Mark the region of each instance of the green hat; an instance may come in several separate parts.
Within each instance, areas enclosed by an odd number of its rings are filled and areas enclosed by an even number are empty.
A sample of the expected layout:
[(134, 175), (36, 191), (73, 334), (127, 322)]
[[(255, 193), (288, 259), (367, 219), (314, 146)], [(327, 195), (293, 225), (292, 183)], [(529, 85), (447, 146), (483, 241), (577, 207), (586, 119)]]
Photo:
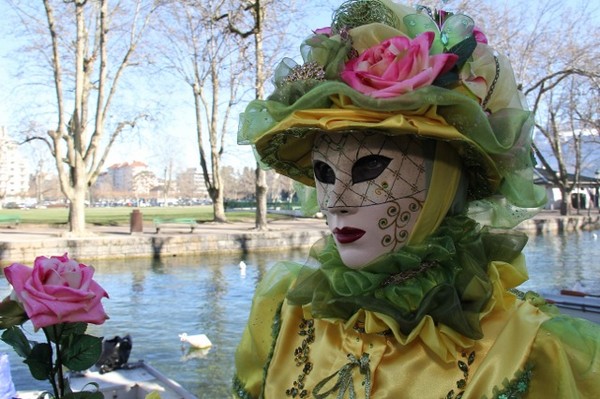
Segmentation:
[(473, 209), (495, 209), (487, 224), (511, 227), (531, 214), (522, 210), (541, 207), (546, 201), (544, 189), (533, 185), (533, 157), (531, 147), (533, 121), (515, 81), (514, 74), (507, 58), (498, 54), (487, 44), (487, 40), (469, 16), (432, 11), (422, 6), (416, 10), (385, 0), (351, 0), (344, 2), (334, 14), (331, 27), (317, 30), (301, 44), (300, 52), (305, 63), (298, 65), (290, 59), (284, 59), (275, 71), (275, 91), (265, 100), (253, 100), (240, 117), (238, 143), (252, 145), (259, 161), (264, 165), (305, 184), (314, 185), (311, 157), (314, 136), (319, 131), (338, 132), (368, 130), (390, 135), (413, 135), (448, 143), (459, 154), (468, 182), (467, 195)]

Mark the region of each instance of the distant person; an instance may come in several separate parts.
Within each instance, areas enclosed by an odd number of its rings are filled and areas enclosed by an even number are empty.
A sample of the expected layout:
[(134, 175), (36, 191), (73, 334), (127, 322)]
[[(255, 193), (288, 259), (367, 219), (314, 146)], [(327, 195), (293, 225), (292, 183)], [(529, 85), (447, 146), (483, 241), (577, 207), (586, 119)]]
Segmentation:
[(525, 106), (507, 57), (497, 54), (469, 16), (422, 9), (418, 11), (386, 0), (357, 0), (344, 2), (334, 15), (331, 27), (315, 31), (301, 46), (303, 65), (286, 58), (275, 71), (275, 91), (266, 101), (252, 100), (240, 120), (239, 142), (253, 145), (261, 162), (298, 181), (316, 187), (318, 205), (325, 216), (332, 234), (314, 245), (311, 254), (314, 264), (278, 263), (257, 286), (249, 321), (236, 355), (235, 397), (244, 398), (463, 398), (600, 398), (600, 327), (590, 322), (561, 315), (539, 296), (514, 290), (528, 278), (522, 251), (528, 237), (511, 228), (531, 216), (547, 201), (543, 190), (533, 185), (531, 141), (533, 118)]

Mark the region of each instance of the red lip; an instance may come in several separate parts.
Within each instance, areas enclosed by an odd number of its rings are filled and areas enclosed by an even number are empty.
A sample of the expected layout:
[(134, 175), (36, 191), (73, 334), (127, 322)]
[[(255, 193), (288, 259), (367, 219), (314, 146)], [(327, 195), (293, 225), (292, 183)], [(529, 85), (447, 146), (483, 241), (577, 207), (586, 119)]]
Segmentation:
[(351, 243), (361, 238), (365, 233), (365, 231), (356, 228), (348, 227), (341, 228), (343, 229), (336, 228), (332, 231), (337, 240), (340, 244), (344, 244)]

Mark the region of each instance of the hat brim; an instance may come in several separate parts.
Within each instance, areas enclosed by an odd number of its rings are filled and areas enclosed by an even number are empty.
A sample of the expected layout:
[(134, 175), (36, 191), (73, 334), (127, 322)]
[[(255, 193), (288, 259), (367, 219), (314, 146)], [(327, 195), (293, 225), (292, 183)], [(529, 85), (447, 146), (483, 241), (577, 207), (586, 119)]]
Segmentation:
[(469, 179), (471, 190), (468, 197), (481, 198), (496, 192), (502, 178), (493, 161), (479, 145), (451, 126), (435, 112), (435, 107), (433, 106), (425, 110), (401, 113), (382, 112), (360, 109), (344, 109), (336, 108), (301, 110), (293, 112), (262, 135), (254, 144), (262, 162), (284, 175), (308, 185), (315, 186), (312, 168), (312, 154), (313, 144), (316, 134), (324, 131), (329, 133), (355, 131), (376, 131), (389, 136), (412, 135), (422, 138), (445, 141), (454, 147), (463, 160), (463, 167)]

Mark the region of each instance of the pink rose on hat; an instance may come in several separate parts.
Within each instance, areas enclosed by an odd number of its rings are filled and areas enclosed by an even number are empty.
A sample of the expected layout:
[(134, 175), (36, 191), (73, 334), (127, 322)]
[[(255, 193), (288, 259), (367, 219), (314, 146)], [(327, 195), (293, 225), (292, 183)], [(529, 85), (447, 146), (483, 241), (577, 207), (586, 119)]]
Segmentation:
[(56, 324), (70, 322), (82, 322), (96, 324), (101, 324), (108, 318), (101, 303), (102, 298), (109, 298), (106, 292), (93, 278), (94, 268), (69, 259), (66, 253), (62, 256), (53, 256), (49, 258), (42, 256), (35, 258), (33, 269), (17, 262), (4, 269), (5, 276), (14, 289), (14, 293), (36, 329)]
[(413, 39), (403, 36), (397, 36), (383, 41), (379, 44), (366, 50), (356, 58), (347, 62), (341, 77), (346, 83), (356, 90), (371, 97), (382, 98), (395, 97), (422, 87), (431, 85), (437, 77), (452, 69), (458, 59), (457, 55), (450, 53), (445, 53), (433, 55), (429, 54), (435, 36), (434, 32), (424, 32)]

